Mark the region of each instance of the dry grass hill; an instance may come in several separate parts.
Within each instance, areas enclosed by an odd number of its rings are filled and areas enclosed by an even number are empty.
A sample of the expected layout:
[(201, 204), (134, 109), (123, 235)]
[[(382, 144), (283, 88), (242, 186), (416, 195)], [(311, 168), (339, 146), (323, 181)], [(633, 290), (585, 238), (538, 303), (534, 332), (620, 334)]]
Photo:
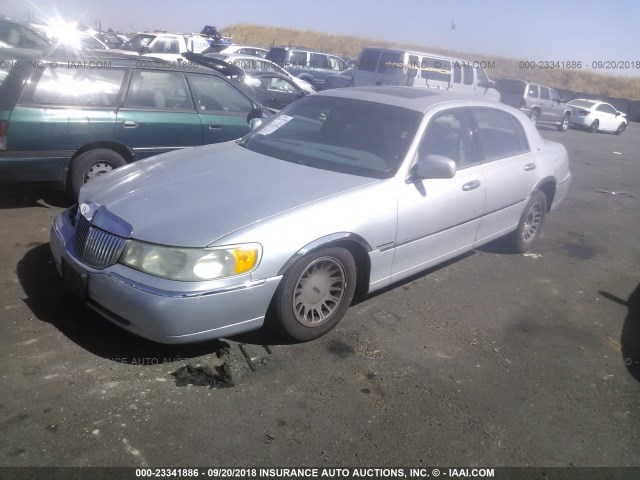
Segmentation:
[(492, 79), (507, 77), (524, 78), (546, 84), (557, 88), (606, 96), (631, 99), (640, 99), (640, 79), (579, 70), (537, 69), (520, 69), (520, 59), (475, 54), (432, 48), (426, 45), (414, 45), (390, 42), (360, 37), (328, 34), (317, 32), (244, 24), (236, 24), (220, 30), (223, 35), (231, 36), (236, 43), (248, 44), (267, 48), (274, 45), (297, 45), (329, 52), (355, 59), (363, 46), (371, 46), (398, 47), (441, 54), (472, 61), (488, 61), (496, 68), (488, 68), (487, 72)]

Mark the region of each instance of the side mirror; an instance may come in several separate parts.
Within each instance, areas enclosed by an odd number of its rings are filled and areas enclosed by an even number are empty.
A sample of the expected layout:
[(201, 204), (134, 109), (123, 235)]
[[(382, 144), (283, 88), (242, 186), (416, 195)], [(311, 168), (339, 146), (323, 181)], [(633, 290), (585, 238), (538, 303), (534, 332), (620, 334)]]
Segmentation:
[(254, 118), (249, 121), (250, 130), (252, 131), (256, 129), (262, 125), (263, 123), (263, 119), (261, 118)]
[(420, 159), (414, 168), (413, 179), (442, 179), (453, 178), (456, 173), (456, 166), (455, 161), (448, 157), (434, 154), (429, 154)]
[(251, 124), (251, 121), (255, 119), (260, 119), (264, 116), (264, 112), (263, 111), (262, 106), (257, 105), (252, 108), (252, 109), (247, 116), (247, 123)]

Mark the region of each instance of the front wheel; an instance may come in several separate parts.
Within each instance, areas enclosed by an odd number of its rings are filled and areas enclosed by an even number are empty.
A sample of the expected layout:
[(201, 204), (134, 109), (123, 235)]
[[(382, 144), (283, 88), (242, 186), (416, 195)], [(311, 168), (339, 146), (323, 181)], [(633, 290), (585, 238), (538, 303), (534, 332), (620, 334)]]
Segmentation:
[(69, 178), (69, 192), (77, 199), (80, 189), (84, 184), (105, 173), (127, 164), (126, 160), (118, 153), (109, 149), (99, 148), (85, 152), (73, 159), (70, 165)]
[(275, 294), (274, 301), (274, 313), (280, 330), (289, 337), (298, 341), (309, 341), (325, 334), (337, 325), (351, 304), (354, 295), (356, 283), (356, 265), (353, 256), (347, 249), (339, 247), (329, 247), (312, 252), (299, 259), (285, 274)]
[(529, 202), (523, 212), (516, 231), (512, 235), (514, 250), (519, 253), (523, 253), (530, 250), (535, 240), (540, 236), (547, 209), (547, 199), (545, 194), (539, 190), (533, 193)]
[(615, 132), (616, 135), (620, 135), (626, 129), (626, 125), (623, 121), (618, 127)]

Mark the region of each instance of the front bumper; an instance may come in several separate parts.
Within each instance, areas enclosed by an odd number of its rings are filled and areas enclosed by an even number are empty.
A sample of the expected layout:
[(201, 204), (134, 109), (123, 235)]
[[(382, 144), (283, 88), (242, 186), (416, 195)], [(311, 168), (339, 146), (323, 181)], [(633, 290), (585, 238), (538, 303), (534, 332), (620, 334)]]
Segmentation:
[[(73, 242), (75, 231), (69, 216), (69, 211), (65, 211), (55, 219), (50, 232), (50, 246), (57, 269), (62, 275), (64, 266), (66, 279), (70, 277), (68, 269), (72, 269), (72, 278), (82, 279), (82, 289), (73, 284), (75, 292), (82, 290), (81, 294), (87, 305), (117, 325), (139, 336), (162, 343), (188, 343), (226, 337), (262, 327), (268, 306), (282, 277), (254, 280), (245, 276), (231, 284), (229, 279), (207, 282), (204, 289), (201, 283), (177, 282), (152, 277), (119, 264), (100, 270), (89, 267), (79, 260)], [(150, 281), (144, 282), (145, 277)], [(181, 288), (174, 288), (178, 284)]]

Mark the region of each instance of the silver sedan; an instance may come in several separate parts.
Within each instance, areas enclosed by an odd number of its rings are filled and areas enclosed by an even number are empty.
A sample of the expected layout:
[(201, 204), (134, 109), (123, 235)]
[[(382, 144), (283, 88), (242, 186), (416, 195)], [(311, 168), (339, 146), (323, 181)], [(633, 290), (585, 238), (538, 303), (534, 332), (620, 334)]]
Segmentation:
[(369, 87), (331, 90), (300, 99), (238, 141), (173, 152), (124, 166), (83, 186), (78, 205), (57, 216), (51, 230), (51, 250), (63, 278), (88, 305), (118, 325), (140, 336), (166, 343), (202, 341), (256, 329), (269, 322), (293, 339), (305, 342), (325, 334), (342, 319), (356, 293), (370, 293), (502, 236), (508, 236), (514, 251), (527, 251), (539, 235), (547, 213), (559, 205), (567, 193), (571, 178), (565, 147), (542, 139), (527, 117), (511, 107), (471, 96), (407, 87)]

